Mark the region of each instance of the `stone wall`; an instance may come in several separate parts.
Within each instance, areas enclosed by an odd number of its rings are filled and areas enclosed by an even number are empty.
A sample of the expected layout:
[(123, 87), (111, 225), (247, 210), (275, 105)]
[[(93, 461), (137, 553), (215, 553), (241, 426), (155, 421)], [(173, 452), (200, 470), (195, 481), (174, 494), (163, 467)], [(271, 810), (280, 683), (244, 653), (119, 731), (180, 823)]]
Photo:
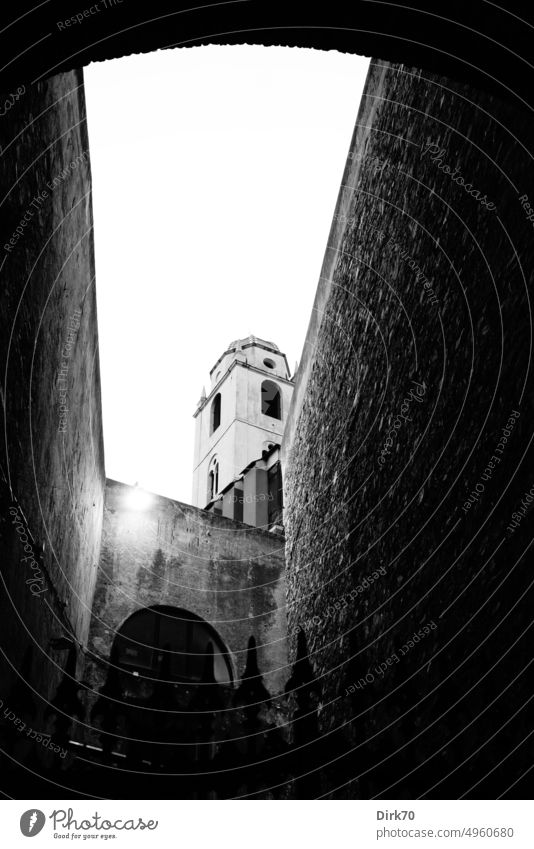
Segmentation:
[(131, 614), (142, 608), (162, 604), (184, 609), (202, 618), (215, 628), (230, 652), (234, 681), (238, 682), (244, 669), (249, 638), (254, 635), (258, 649), (258, 661), (265, 685), (272, 695), (281, 694), (287, 677), (284, 538), (155, 494), (145, 510), (132, 510), (127, 503), (133, 487), (108, 480), (106, 493), (102, 547), (91, 627), (87, 676), (94, 687), (100, 687), (107, 671), (112, 644), (117, 631)]
[(50, 648), (50, 639), (69, 632), (80, 645), (86, 644), (100, 545), (105, 478), (104, 474), (89, 160), (82, 71), (60, 75), (22, 90), (0, 119), (0, 166), (1, 206), (0, 245), (3, 304), (0, 319), (1, 392), (5, 415), (0, 459), (1, 515), (0, 643), (2, 650), (2, 698), (6, 706), (35, 710), (32, 722), (37, 729), (47, 726), (42, 713), (56, 690), (67, 652)]
[[(534, 483), (527, 467), (532, 426), (532, 384), (529, 368), (531, 321), (529, 296), (534, 242), (526, 204), (534, 199), (531, 162), (523, 143), (532, 146), (530, 119), (495, 98), (428, 73), (375, 60), (370, 69), (342, 183), (283, 445), (291, 657), (295, 657), (297, 631), (303, 629), (320, 694), (319, 722), (324, 744), (322, 792), (339, 796), (410, 798), (420, 794), (436, 797), (519, 795), (527, 758), (520, 742), (528, 731), (526, 679), (529, 571), (527, 567), (528, 522), (520, 503)], [(523, 518), (511, 526), (514, 512)]]

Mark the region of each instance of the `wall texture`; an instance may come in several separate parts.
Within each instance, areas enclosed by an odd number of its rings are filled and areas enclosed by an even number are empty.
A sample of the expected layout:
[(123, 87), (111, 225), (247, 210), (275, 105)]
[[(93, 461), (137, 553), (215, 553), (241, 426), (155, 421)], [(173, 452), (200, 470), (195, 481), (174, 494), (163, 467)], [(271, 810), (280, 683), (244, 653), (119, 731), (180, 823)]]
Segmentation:
[[(64, 74), (27, 88), (0, 119), (1, 156), (0, 161), (1, 208), (0, 243), (3, 305), (0, 321), (1, 388), (5, 431), (2, 438), (0, 479), (2, 494), (1, 524), (0, 635), (2, 675), (2, 698), (6, 705), (35, 710), (34, 727), (44, 728), (43, 711), (56, 689), (66, 654), (49, 648), (50, 638), (60, 636), (66, 628), (80, 644), (86, 643), (99, 553), (103, 508), (104, 478), (89, 160), (82, 71)], [(20, 670), (36, 691), (26, 691), (15, 670)]]
[(144, 607), (163, 604), (185, 609), (211, 623), (230, 651), (235, 682), (239, 681), (244, 669), (249, 638), (254, 635), (258, 649), (258, 663), (266, 687), (272, 695), (281, 694), (288, 676), (286, 639), (284, 538), (161, 496), (155, 496), (145, 511), (130, 510), (127, 499), (133, 488), (113, 481), (107, 482), (101, 555), (90, 636), (88, 678), (95, 687), (100, 687), (107, 668), (112, 645), (116, 632), (131, 614)]
[(530, 728), (526, 675), (529, 571), (527, 567), (528, 516), (510, 525), (533, 481), (527, 467), (532, 427), (532, 384), (529, 372), (531, 321), (529, 295), (533, 239), (525, 197), (534, 198), (530, 157), (522, 144), (532, 144), (525, 116), (495, 99), (428, 73), (375, 61), (370, 69), (342, 183), (283, 446), (288, 574), (288, 616), (293, 659), (298, 629), (302, 628), (320, 692), (319, 724), (325, 746), (322, 791), (337, 796), (408, 798), (421, 794), (436, 797), (519, 795), (528, 759), (521, 741)]

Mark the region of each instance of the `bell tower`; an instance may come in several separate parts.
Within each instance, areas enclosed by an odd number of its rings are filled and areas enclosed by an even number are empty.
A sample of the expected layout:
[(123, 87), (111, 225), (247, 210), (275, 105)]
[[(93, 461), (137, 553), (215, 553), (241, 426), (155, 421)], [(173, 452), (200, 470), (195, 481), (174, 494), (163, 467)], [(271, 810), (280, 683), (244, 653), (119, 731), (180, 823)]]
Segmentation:
[[(290, 375), (286, 357), (274, 343), (252, 336), (231, 342), (210, 371), (210, 388), (207, 394), (204, 389), (194, 415), (196, 423), (192, 503), (199, 508), (211, 508), (220, 503), (216, 512), (222, 512), (223, 497), (240, 482), (251, 467), (280, 445), (294, 385)], [(223, 514), (239, 517), (225, 510)]]

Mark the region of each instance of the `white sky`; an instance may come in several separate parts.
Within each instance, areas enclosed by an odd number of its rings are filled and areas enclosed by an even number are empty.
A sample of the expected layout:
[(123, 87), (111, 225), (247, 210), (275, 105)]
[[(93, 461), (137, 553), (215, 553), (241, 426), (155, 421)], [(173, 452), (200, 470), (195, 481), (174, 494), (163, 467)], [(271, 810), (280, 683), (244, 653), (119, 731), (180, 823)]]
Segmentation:
[(203, 385), (209, 388), (209, 370), (231, 340), (253, 334), (275, 342), (287, 355), (291, 371), (300, 357), (368, 64), (365, 58), (329, 51), (253, 46), (211, 46), (164, 51), (94, 64), (84, 69), (93, 182), (97, 287), (106, 469), (108, 476), (190, 504), (191, 498), (195, 408)]

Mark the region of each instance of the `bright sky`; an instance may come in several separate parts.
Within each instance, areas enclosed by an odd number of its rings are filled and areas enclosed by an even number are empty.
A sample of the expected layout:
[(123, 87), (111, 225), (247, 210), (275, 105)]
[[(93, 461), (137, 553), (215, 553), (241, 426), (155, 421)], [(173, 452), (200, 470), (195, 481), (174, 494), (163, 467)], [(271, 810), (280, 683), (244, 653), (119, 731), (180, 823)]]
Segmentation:
[(301, 353), (368, 64), (365, 58), (330, 51), (254, 46), (210, 46), (164, 51), (89, 65), (85, 77), (93, 186), (97, 287), (106, 469), (108, 476), (190, 504), (191, 499), (195, 409), (203, 386), (209, 387), (209, 370), (231, 340), (253, 334), (275, 342), (287, 355), (291, 370)]

